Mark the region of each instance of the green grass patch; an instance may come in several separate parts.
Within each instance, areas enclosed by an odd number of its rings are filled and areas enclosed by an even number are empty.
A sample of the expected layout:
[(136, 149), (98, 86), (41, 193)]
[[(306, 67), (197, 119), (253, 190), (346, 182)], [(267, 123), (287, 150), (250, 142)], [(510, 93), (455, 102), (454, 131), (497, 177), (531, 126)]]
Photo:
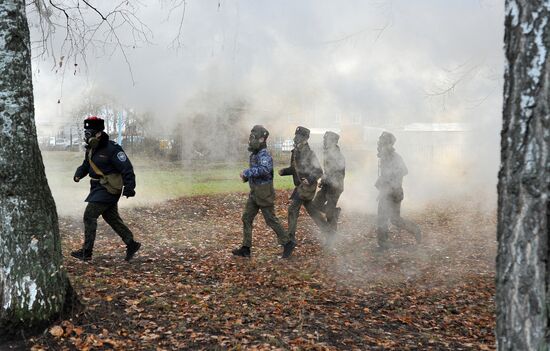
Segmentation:
[[(188, 162), (182, 163), (136, 157), (131, 157), (136, 177), (136, 197), (133, 203), (140, 203), (152, 201), (159, 201), (186, 196), (201, 195), (208, 195), (235, 192), (248, 192), (248, 184), (242, 182), (239, 177), (240, 172), (248, 167), (245, 162), (221, 163)], [(89, 189), (89, 178), (84, 178), (78, 183), (73, 182), (73, 176), (77, 167), (81, 165), (84, 157), (84, 152), (48, 151), (43, 153), (45, 167), (49, 185), (56, 201), (60, 213), (65, 214), (80, 209)], [(282, 177), (275, 175), (274, 185), (276, 189), (293, 189), (292, 177)], [(275, 166), (276, 171), (280, 168), (287, 167), (286, 163)]]

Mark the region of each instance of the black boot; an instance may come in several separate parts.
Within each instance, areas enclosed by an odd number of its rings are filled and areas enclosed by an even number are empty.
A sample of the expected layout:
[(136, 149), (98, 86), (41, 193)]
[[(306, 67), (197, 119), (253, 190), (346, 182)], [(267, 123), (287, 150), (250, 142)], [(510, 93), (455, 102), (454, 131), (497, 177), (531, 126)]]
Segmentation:
[(251, 251), (249, 247), (244, 246), (240, 247), (240, 248), (232, 250), (232, 254), (236, 256), (245, 257), (250, 257), (251, 255)]
[(414, 234), (415, 236), (416, 243), (419, 244), (422, 242), (422, 234), (420, 229), (418, 227)]
[(325, 244), (326, 247), (328, 248), (332, 248), (334, 245), (335, 240), (336, 236), (335, 231), (334, 232), (328, 233), (326, 237)]
[(376, 251), (380, 252), (384, 252), (388, 250), (390, 247), (389, 243), (385, 242), (379, 242), (377, 248), (376, 246)]
[(388, 233), (387, 229), (383, 229), (379, 228), (376, 231), (377, 235), (378, 249), (378, 251), (383, 251), (388, 250), (390, 246), (388, 242)]
[(91, 260), (92, 256), (92, 253), (83, 249), (78, 249), (80, 250), (73, 251), (71, 252), (71, 256), (78, 259), (83, 261), (87, 261)]
[(288, 258), (292, 255), (292, 251), (293, 251), (296, 245), (297, 244), (293, 241), (290, 241), (282, 247), (285, 249), (283, 251), (282, 258)]
[(340, 207), (336, 207), (335, 209), (335, 213), (334, 217), (335, 217), (334, 219), (337, 224), (338, 222), (341, 211), (341, 208)]
[(126, 253), (125, 261), (130, 261), (133, 257), (136, 252), (140, 249), (141, 245), (141, 243), (135, 241), (131, 241), (127, 246)]

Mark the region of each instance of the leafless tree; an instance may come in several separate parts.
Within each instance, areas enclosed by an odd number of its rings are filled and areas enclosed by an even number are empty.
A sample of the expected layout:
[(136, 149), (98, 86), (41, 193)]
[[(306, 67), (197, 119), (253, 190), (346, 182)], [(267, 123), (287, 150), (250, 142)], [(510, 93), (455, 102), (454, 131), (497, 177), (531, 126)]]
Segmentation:
[[(150, 30), (136, 15), (140, 2), (123, 1), (116, 3), (103, 1), (103, 9), (87, 0), (31, 0), (0, 0), (0, 277), (0, 341), (6, 337), (43, 328), (76, 300), (62, 263), (61, 247), (56, 208), (45, 174), (42, 158), (38, 145), (34, 120), (34, 104), (31, 65), (31, 43), (27, 15), (34, 16), (42, 34), (41, 39), (33, 45), (39, 56), (50, 55), (57, 70), (66, 70), (68, 60), (77, 68), (79, 62), (86, 62), (87, 53), (91, 50), (102, 50), (109, 55), (118, 50), (122, 52), (133, 80), (127, 50), (149, 40)], [(64, 31), (64, 38), (58, 48), (54, 37), (58, 31)], [(131, 34), (129, 45), (119, 34), (123, 30)]]
[(62, 264), (61, 245), (55, 204), (46, 179), (41, 155), (38, 146), (34, 121), (34, 109), (31, 67), (31, 47), (24, 0), (2, 0), (0, 4), (0, 105), (0, 340), (7, 336), (42, 327), (62, 312), (74, 295)]
[[(138, 16), (139, 9), (142, 4), (138, 1), (128, 1), (124, 0), (119, 2), (103, 1), (98, 5), (86, 0), (27, 0), (27, 6), (30, 18), (36, 22), (40, 38), (32, 43), (35, 56), (42, 57), (50, 57), (52, 61), (52, 69), (61, 70), (65, 73), (67, 69), (72, 69), (76, 75), (79, 64), (87, 65), (87, 57), (90, 52), (96, 52), (100, 55), (112, 56), (117, 51), (121, 53), (127, 65), (132, 82), (134, 82), (134, 77), (128, 51), (141, 45), (151, 43), (152, 31)], [(59, 41), (59, 32), (63, 33), (63, 39)]]

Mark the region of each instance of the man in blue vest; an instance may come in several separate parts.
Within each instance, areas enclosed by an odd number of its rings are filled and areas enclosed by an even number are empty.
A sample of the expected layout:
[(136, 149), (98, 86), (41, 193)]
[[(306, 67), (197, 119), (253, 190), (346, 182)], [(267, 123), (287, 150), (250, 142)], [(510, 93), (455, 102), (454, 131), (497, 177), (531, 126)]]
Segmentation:
[(126, 255), (125, 260), (129, 262), (142, 245), (135, 241), (132, 233), (120, 217), (118, 210), (118, 202), (121, 196), (131, 197), (135, 196), (135, 175), (131, 163), (121, 146), (110, 140), (108, 135), (104, 131), (104, 120), (94, 116), (87, 118), (84, 122), (86, 148), (84, 162), (77, 169), (73, 178), (76, 183), (89, 174), (90, 178), (90, 192), (85, 201), (89, 202), (84, 213), (85, 240), (82, 249), (71, 252), (71, 256), (81, 260), (87, 261), (91, 259), (96, 235), (98, 217), (101, 216), (121, 238), (126, 245)]
[(252, 239), (252, 225), (255, 217), (261, 209), (261, 211), (267, 225), (273, 229), (277, 235), (279, 244), (283, 246), (283, 251), (282, 258), (286, 258), (290, 257), (295, 246), (295, 243), (289, 239), (289, 235), (285, 230), (276, 216), (274, 208), (275, 194), (273, 183), (273, 160), (267, 149), (266, 141), (269, 133), (262, 125), (257, 125), (252, 128), (249, 138), (249, 145), (248, 149), (251, 153), (249, 163), (249, 168), (241, 172), (240, 176), (243, 182), (248, 182), (250, 187), (250, 191), (242, 217), (243, 227), (243, 238), (242, 247), (232, 250), (233, 256), (250, 257), (251, 253)]

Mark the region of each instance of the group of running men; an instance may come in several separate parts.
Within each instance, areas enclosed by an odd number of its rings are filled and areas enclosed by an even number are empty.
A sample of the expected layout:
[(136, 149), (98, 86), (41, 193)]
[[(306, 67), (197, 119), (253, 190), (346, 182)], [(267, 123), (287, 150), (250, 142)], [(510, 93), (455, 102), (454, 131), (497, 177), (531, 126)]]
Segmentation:
[[(274, 173), (273, 160), (267, 148), (268, 130), (259, 124), (251, 129), (248, 143), (249, 167), (240, 173), (241, 180), (249, 184), (250, 190), (242, 217), (243, 227), (243, 244), (231, 252), (236, 256), (251, 257), (253, 220), (260, 210), (268, 226), (273, 229), (283, 250), (282, 258), (290, 257), (296, 245), (297, 220), (302, 206), (325, 235), (327, 244), (331, 243), (337, 234), (340, 209), (337, 204), (344, 189), (345, 159), (338, 145), (339, 135), (330, 131), (326, 132), (323, 139), (323, 168), (308, 142), (311, 130), (301, 126), (296, 128), (289, 167), (278, 170), (279, 176), (292, 176), (295, 187), (292, 193), (288, 210), (288, 230), (284, 229), (275, 213), (275, 191), (273, 183)], [(131, 260), (142, 244), (134, 240), (133, 234), (118, 215), (118, 201), (121, 196), (135, 197), (135, 176), (132, 165), (121, 146), (110, 140), (106, 133), (103, 119), (93, 116), (84, 121), (85, 158), (82, 164), (76, 171), (73, 179), (76, 183), (89, 174), (91, 180), (90, 192), (86, 200), (88, 204), (84, 213), (84, 243), (81, 249), (71, 252), (72, 257), (86, 261), (91, 259), (97, 230), (97, 220), (101, 215), (126, 244), (126, 261)], [(403, 160), (394, 150), (396, 139), (392, 133), (383, 132), (378, 141), (379, 175), (375, 185), (379, 191), (378, 202), (377, 232), (378, 246), (382, 251), (388, 248), (389, 222), (414, 234), (417, 243), (421, 242), (421, 230), (416, 224), (400, 217), (400, 209), (403, 198), (402, 179), (408, 172)]]

